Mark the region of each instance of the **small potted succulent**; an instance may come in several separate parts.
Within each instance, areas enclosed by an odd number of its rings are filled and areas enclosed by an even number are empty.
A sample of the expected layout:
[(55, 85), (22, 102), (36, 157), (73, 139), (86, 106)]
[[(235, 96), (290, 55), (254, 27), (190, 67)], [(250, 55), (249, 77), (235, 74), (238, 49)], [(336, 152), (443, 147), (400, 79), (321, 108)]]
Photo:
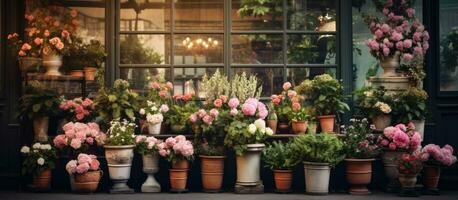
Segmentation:
[(74, 176), (75, 184), (74, 182), (75, 191), (85, 193), (91, 193), (95, 192), (102, 176), (103, 172), (100, 168), (100, 163), (95, 155), (85, 154), (82, 153), (78, 155), (76, 160), (70, 160), (66, 165), (66, 169), (70, 176)]
[(349, 192), (351, 194), (368, 194), (371, 192), (367, 189), (367, 185), (370, 184), (372, 175), (372, 163), (379, 152), (376, 143), (376, 136), (373, 135), (368, 121), (365, 117), (364, 119), (350, 119), (351, 123), (347, 126), (342, 126), (342, 133), (346, 135), (343, 140), (344, 144), (344, 148), (346, 155), (346, 177), (347, 181), (350, 185)]
[(105, 156), (107, 160), (109, 171), (110, 178), (114, 184), (110, 192), (115, 193), (130, 193), (134, 191), (126, 185), (126, 184), (130, 177), (130, 175), (133, 157), (133, 151), (135, 147), (135, 137), (134, 132), (136, 127), (135, 123), (132, 123), (124, 119), (123, 121), (115, 120), (111, 121), (104, 146), (105, 152)]
[(422, 162), (418, 156), (418, 155), (411, 154), (409, 153), (405, 153), (398, 157), (399, 182), (400, 182), (402, 188), (405, 189), (414, 189), (417, 182), (417, 177), (422, 170)]
[(154, 102), (147, 100), (146, 103), (146, 107), (142, 108), (139, 110), (139, 114), (146, 119), (145, 124), (146, 125), (148, 130), (148, 134), (152, 135), (156, 135), (160, 134), (161, 130), (161, 125), (164, 119), (163, 113), (167, 112), (169, 109), (167, 105), (165, 104), (161, 104), (163, 105), (159, 106)]
[(368, 116), (377, 130), (383, 131), (383, 129), (391, 125), (392, 117), (392, 108), (394, 104), (393, 97), (386, 94), (386, 90), (382, 87), (363, 87), (355, 92), (356, 99), (355, 103), (357, 108), (358, 114)]
[(289, 116), (289, 118), (291, 122), (292, 129), (295, 134), (305, 134), (307, 130), (308, 122), (308, 117), (309, 117), (305, 109), (306, 108), (301, 107), (300, 103), (298, 102), (293, 102), (292, 105), (292, 110)]
[(136, 147), (136, 151), (142, 155), (143, 165), (143, 172), (147, 174), (147, 178), (142, 185), (141, 190), (143, 192), (156, 193), (161, 191), (161, 187), (154, 177), (154, 174), (159, 171), (159, 151), (165, 148), (165, 143), (159, 140), (152, 136), (147, 137), (143, 135), (139, 135), (135, 137)]
[(50, 144), (38, 143), (34, 143), (31, 147), (23, 146), (20, 151), (25, 157), (23, 162), (22, 173), (25, 174), (31, 174), (33, 179), (33, 188), (37, 191), (47, 190), (51, 189), (51, 182), (52, 174), (51, 170), (54, 169), (57, 158), (56, 152), (54, 148)]
[(401, 122), (406, 123), (412, 122), (415, 126), (417, 132), (418, 131), (423, 139), (424, 134), (425, 120), (428, 113), (427, 105), (428, 93), (422, 89), (412, 87), (407, 90), (401, 93), (396, 96), (396, 109), (399, 118)]
[(263, 159), (265, 163), (265, 166), (269, 168), (273, 171), (274, 175), (275, 187), (278, 192), (290, 192), (293, 178), (293, 169), (300, 161), (294, 154), (294, 153), (290, 147), (291, 143), (286, 143), (274, 141), (273, 143), (267, 146), (263, 153)]
[(306, 188), (306, 193), (314, 195), (326, 195), (329, 191), (329, 184), (331, 167), (334, 166), (344, 158), (343, 149), (343, 144), (334, 134), (307, 134), (294, 138), (291, 147), (293, 152), (304, 164), (304, 169)]
[(424, 162), (423, 169), (423, 184), (429, 191), (437, 193), (438, 189), (438, 184), (440, 177), (441, 169), (445, 167), (449, 167), (453, 165), (457, 160), (456, 156), (453, 155), (454, 151), (453, 147), (449, 145), (445, 145), (442, 149), (440, 146), (433, 144), (429, 144), (421, 149), (420, 158)]

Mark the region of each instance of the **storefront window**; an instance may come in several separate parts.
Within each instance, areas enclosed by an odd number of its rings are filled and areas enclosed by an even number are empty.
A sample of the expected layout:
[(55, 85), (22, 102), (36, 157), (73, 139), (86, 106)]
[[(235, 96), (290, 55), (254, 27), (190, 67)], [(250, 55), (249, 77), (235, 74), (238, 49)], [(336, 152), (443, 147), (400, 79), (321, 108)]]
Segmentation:
[(458, 17), (458, 2), (451, 0), (440, 0), (440, 9), (439, 13), (440, 29), (440, 53), (441, 51), (440, 60), (440, 91), (458, 91), (458, 72), (457, 68), (458, 64), (458, 23), (456, 20)]

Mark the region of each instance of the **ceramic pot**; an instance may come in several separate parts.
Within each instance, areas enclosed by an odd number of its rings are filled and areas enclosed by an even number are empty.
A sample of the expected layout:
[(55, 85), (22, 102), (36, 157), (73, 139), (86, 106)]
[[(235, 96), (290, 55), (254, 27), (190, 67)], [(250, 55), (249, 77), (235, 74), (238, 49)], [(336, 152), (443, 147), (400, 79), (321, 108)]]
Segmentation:
[(145, 193), (156, 193), (161, 191), (161, 187), (160, 185), (155, 178), (153, 175), (159, 171), (159, 167), (158, 163), (159, 159), (159, 155), (157, 154), (148, 154), (142, 156), (143, 164), (143, 171), (146, 175), (147, 173), (147, 178), (143, 184), (142, 183), (141, 191)]
[(29, 57), (19, 57), (18, 59), (19, 65), (19, 69), (20, 67), (21, 72), (26, 73), (24, 72), (32, 71), (33, 68), (37, 69), (42, 64), (42, 60), (41, 58)]
[(237, 184), (244, 186), (253, 186), (257, 185), (260, 181), (261, 154), (265, 146), (264, 144), (248, 144), (246, 152), (240, 156), (236, 156), (237, 176)]
[(42, 56), (43, 60), (43, 66), (45, 67), (46, 71), (45, 75), (54, 76), (60, 76), (61, 74), (59, 71), (59, 69), (62, 65), (62, 56), (53, 54), (55, 55), (44, 55)]
[(180, 161), (176, 161), (172, 162), (171, 167), (173, 169), (189, 169), (189, 161), (185, 160), (178, 160)]
[(441, 172), (441, 168), (439, 166), (429, 165), (425, 165), (423, 168), (423, 183), (426, 188), (431, 189), (437, 189), (440, 177)]
[(403, 154), (403, 152), (397, 151), (384, 151), (382, 155), (382, 159), (384, 166), (385, 175), (388, 180), (388, 187), (391, 188), (397, 188), (399, 185), (398, 179), (399, 175), (397, 159), (399, 156)]
[(49, 169), (34, 175), (33, 178), (33, 185), (34, 189), (39, 190), (47, 190), (51, 188), (51, 183), (52, 173)]
[(184, 134), (186, 130), (186, 126), (184, 125), (174, 124), (170, 126), (171, 130), (173, 134)]
[(77, 77), (84, 77), (84, 71), (82, 70), (71, 70), (69, 73), (70, 76)]
[(416, 174), (412, 175), (403, 174), (399, 174), (399, 176), (398, 178), (402, 188), (415, 188), (415, 186), (417, 182), (417, 176)]
[(425, 124), (425, 120), (412, 120), (412, 122), (414, 125), (416, 130), (420, 135), (423, 140), (424, 138), (424, 132)]
[(315, 122), (309, 122), (307, 128), (307, 133), (312, 134), (316, 134), (317, 128), (317, 123)]
[(277, 126), (278, 122), (277, 120), (267, 120), (267, 126), (272, 129), (273, 133), (275, 134), (277, 130)]
[(83, 68), (84, 74), (84, 76), (86, 80), (91, 81), (95, 80), (95, 74), (97, 70), (97, 68), (93, 67), (85, 67)]
[(45, 116), (47, 117), (43, 117), (35, 118), (33, 121), (34, 139), (34, 141), (43, 142), (47, 142), (48, 140), (48, 133), (49, 121), (49, 117)]
[(283, 133), (288, 134), (289, 132), (289, 123), (285, 122), (279, 122), (278, 125), (278, 131), (279, 133)]
[(74, 191), (78, 192), (91, 193), (96, 191), (102, 175), (102, 170), (97, 170), (99, 171), (90, 171), (83, 174), (75, 174)]
[(208, 156), (200, 155), (201, 163), (201, 176), (202, 180), (203, 190), (207, 192), (219, 192), (221, 189), (223, 181), (224, 169), (224, 162), (225, 156)]
[(382, 76), (383, 77), (392, 77), (399, 76), (399, 75), (396, 71), (396, 69), (398, 69), (400, 65), (400, 52), (396, 51), (394, 55), (385, 57), (382, 57), (380, 60), (380, 65), (383, 69), (384, 70)]
[(170, 182), (171, 190), (176, 191), (182, 191), (186, 190), (186, 185), (187, 181), (188, 171), (187, 169), (171, 169), (169, 170)]
[(367, 188), (367, 185), (370, 184), (372, 175), (372, 162), (376, 159), (345, 159), (346, 163), (346, 179), (349, 184), (350, 184), (349, 191), (350, 194), (370, 194), (370, 192)]
[(274, 170), (273, 173), (274, 173), (274, 177), (275, 185), (276, 189), (280, 192), (289, 192), (291, 189), (292, 182), (293, 172), (292, 170)]
[(374, 117), (373, 116), (372, 122), (376, 129), (377, 130), (383, 131), (385, 128), (391, 125), (391, 119), (392, 119), (391, 115), (379, 115)]
[(146, 124), (148, 129), (148, 134), (153, 135), (159, 135), (161, 131), (161, 124), (163, 123), (150, 124), (152, 123), (148, 123)]
[(133, 156), (133, 152), (135, 145), (126, 145), (120, 146), (104, 145), (105, 151), (105, 155), (107, 160), (110, 179), (114, 182), (111, 192), (115, 193), (120, 192), (128, 192), (133, 191), (126, 184), (130, 177)]
[(318, 116), (318, 118), (320, 122), (321, 132), (326, 133), (333, 133), (334, 131), (334, 127), (335, 115), (327, 115), (323, 116)]
[(304, 169), (306, 188), (306, 192), (307, 194), (316, 195), (327, 195), (329, 186), (330, 174), (331, 168), (329, 163), (302, 162), (304, 163)]
[(298, 122), (293, 121), (292, 124), (292, 129), (295, 134), (305, 134), (307, 130), (307, 126), (308, 122), (306, 121), (296, 121)]

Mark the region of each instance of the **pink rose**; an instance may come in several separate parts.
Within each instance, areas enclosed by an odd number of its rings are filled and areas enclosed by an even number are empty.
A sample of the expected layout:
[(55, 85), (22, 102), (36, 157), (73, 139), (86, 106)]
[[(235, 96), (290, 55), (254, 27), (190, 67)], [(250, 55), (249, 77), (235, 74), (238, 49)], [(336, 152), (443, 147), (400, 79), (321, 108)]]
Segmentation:
[(422, 55), (423, 51), (423, 49), (421, 47), (418, 46), (414, 47), (414, 49), (413, 54), (416, 55)]
[(222, 106), (223, 102), (221, 99), (216, 99), (216, 101), (215, 99), (213, 103), (216, 108), (220, 108)]
[(100, 129), (98, 124), (97, 123), (89, 122), (91, 123), (87, 123), (87, 124), (89, 128), (98, 132), (100, 132)]
[(173, 147), (176, 143), (177, 141), (172, 137), (168, 137), (170, 138), (167, 138), (165, 142), (168, 147)]
[(87, 163), (82, 163), (84, 164), (80, 164), (76, 167), (76, 171), (78, 174), (82, 174), (87, 172), (90, 168), (89, 164)]
[(393, 151), (396, 150), (397, 147), (396, 146), (394, 143), (390, 143), (389, 145), (389, 149)]
[(282, 87), (284, 88), (282, 89), (286, 91), (291, 88), (291, 86), (292, 86), (290, 82), (285, 82)]
[(297, 94), (297, 92), (293, 90), (289, 90), (287, 94), (288, 96), (288, 97), (292, 98), (296, 96)]
[(391, 29), (391, 28), (388, 24), (384, 23), (384, 25), (383, 23), (380, 29), (383, 33), (388, 33)]
[(403, 55), (403, 61), (408, 62), (412, 60), (413, 58), (412, 54), (406, 53), (404, 54)]
[(210, 125), (211, 125), (214, 119), (212, 116), (208, 115), (207, 115), (202, 118), (202, 119), (205, 124)]
[(219, 113), (217, 109), (211, 109), (209, 112), (212, 117), (216, 118), (219, 114)]
[(411, 39), (407, 39), (403, 41), (403, 44), (404, 48), (411, 48), (412, 46), (412, 40)]
[(64, 47), (65, 46), (64, 43), (60, 42), (55, 45), (58, 50), (62, 50)]
[(396, 31), (394, 31), (391, 35), (392, 39), (396, 41), (399, 41), (403, 39), (403, 38), (402, 34)]
[(146, 140), (147, 137), (143, 135), (138, 135), (138, 137), (137, 135), (135, 139), (136, 143), (139, 143), (145, 140)]
[(91, 157), (90, 155), (86, 154), (80, 153), (77, 158), (78, 164), (91, 163), (92, 158)]
[(383, 50), (383, 54), (384, 56), (388, 56), (390, 52), (390, 49), (386, 47), (384, 47)]
[(267, 117), (268, 113), (268, 111), (267, 110), (263, 110), (259, 112), (258, 117), (261, 119), (265, 119)]
[(168, 96), (168, 92), (166, 91), (159, 91), (158, 95), (163, 98), (167, 97)]
[(71, 35), (70, 34), (67, 30), (63, 30), (61, 34), (61, 35), (63, 38), (67, 38)]
[(166, 87), (169, 89), (173, 89), (173, 84), (170, 82), (166, 82)]
[(164, 104), (162, 104), (159, 110), (161, 111), (159, 112), (166, 113), (170, 110), (169, 109), (168, 105)]
[(383, 132), (385, 137), (390, 138), (388, 139), (392, 139), (396, 130), (398, 129), (396, 128), (391, 126), (386, 128), (385, 128)]
[(80, 121), (84, 119), (84, 113), (79, 113), (81, 114), (76, 114), (76, 118), (79, 122)]
[(67, 145), (67, 141), (68, 141), (65, 135), (63, 134), (59, 134), (61, 135), (58, 135), (54, 138), (53, 143), (57, 148), (62, 148), (62, 147)]
[(86, 141), (87, 144), (92, 145), (93, 145), (94, 141), (95, 140), (91, 137), (87, 137), (85, 141)]
[(423, 40), (428, 41), (430, 38), (430, 36), (428, 32), (426, 31), (424, 31), (423, 34)]
[(239, 102), (238, 98), (231, 98), (228, 103), (228, 106), (232, 109), (236, 108), (239, 104)]
[(408, 8), (407, 10), (406, 8), (406, 12), (409, 18), (410, 18), (414, 17), (415, 11), (416, 10), (412, 8)]
[(404, 46), (404, 45), (403, 41), (398, 41), (396, 44), (396, 48), (399, 50), (403, 50)]
[(77, 165), (77, 161), (75, 160), (70, 160), (66, 165), (66, 171), (70, 174), (74, 174), (76, 171)]
[(415, 32), (413, 35), (413, 37), (414, 41), (418, 42), (421, 41), (422, 34), (419, 32)]
[(72, 139), (70, 145), (73, 149), (79, 149), (81, 146), (81, 140), (77, 139)]
[(74, 9), (73, 8), (70, 12), (70, 15), (74, 18), (76, 18), (78, 14), (78, 11)]
[(385, 139), (381, 140), (380, 144), (384, 146), (387, 146), (389, 143), (389, 141)]
[(25, 43), (21, 46), (21, 50), (26, 51), (30, 50), (32, 48), (31, 45), (27, 44), (29, 43)]
[(154, 89), (160, 89), (160, 87), (159, 83), (158, 83), (155, 81), (151, 83), (150, 87)]
[(197, 120), (197, 115), (195, 114), (191, 114), (189, 117), (190, 122), (195, 123)]
[(42, 38), (38, 38), (38, 37), (34, 39), (34, 43), (37, 45), (41, 45), (43, 43), (43, 39)]
[(219, 98), (224, 102), (228, 101), (227, 100), (227, 96), (223, 95), (219, 95), (221, 96)]
[(100, 163), (97, 159), (92, 159), (92, 160), (90, 164), (90, 169), (94, 171), (95, 171), (99, 169)]
[(395, 126), (397, 128), (404, 132), (408, 131), (407, 130), (407, 127), (403, 124), (399, 124)]
[(163, 149), (161, 149), (160, 151), (159, 149), (159, 153), (162, 157), (166, 157), (168, 153), (167, 154), (167, 150)]
[(292, 108), (294, 111), (298, 111), (301, 107), (300, 103), (296, 102), (292, 104)]
[(198, 112), (198, 116), (201, 118), (202, 118), (206, 115), (207, 115), (206, 111), (202, 109), (201, 108)]
[(374, 34), (378, 40), (379, 39), (382, 38), (384, 34), (383, 31), (382, 32), (379, 28), (378, 30), (376, 30)]
[(22, 50), (21, 49), (18, 53), (19, 56), (26, 56), (26, 53)]

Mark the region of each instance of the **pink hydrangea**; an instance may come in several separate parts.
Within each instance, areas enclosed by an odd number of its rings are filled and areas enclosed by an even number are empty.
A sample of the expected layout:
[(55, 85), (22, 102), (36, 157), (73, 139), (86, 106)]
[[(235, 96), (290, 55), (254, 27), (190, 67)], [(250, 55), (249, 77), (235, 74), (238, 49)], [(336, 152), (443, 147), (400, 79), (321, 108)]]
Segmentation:
[(195, 114), (191, 114), (189, 117), (189, 119), (191, 123), (195, 123), (197, 120), (197, 115)]
[(238, 98), (231, 98), (228, 103), (228, 106), (232, 109), (237, 108), (239, 104), (239, 102)]
[(399, 130), (397, 131), (396, 131), (394, 136), (393, 139), (393, 143), (397, 145), (398, 147), (403, 148), (407, 148), (410, 142), (409, 136), (405, 133)]
[(285, 82), (282, 87), (284, 88), (282, 89), (286, 91), (289, 90), (292, 86), (290, 82), (289, 82)]
[(177, 143), (175, 138), (171, 137), (170, 137), (166, 139), (165, 143), (167, 146), (168, 147), (172, 147)]
[(81, 146), (81, 140), (77, 139), (72, 139), (70, 145), (74, 150), (75, 148), (75, 150), (80, 148)]
[(243, 114), (247, 116), (254, 116), (256, 112), (256, 106), (252, 104), (246, 103), (244, 105), (243, 103), (242, 110)]

